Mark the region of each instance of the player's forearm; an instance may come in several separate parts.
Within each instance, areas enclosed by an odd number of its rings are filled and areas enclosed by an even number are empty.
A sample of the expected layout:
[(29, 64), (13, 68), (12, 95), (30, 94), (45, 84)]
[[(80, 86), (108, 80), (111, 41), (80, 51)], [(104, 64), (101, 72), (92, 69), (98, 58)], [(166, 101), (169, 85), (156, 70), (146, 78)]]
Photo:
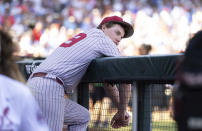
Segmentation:
[(125, 112), (127, 108), (130, 98), (131, 94), (131, 84), (120, 84), (119, 89), (120, 95), (119, 93), (120, 97), (120, 101), (118, 109), (119, 112)]
[(111, 86), (113, 85), (106, 83), (104, 85), (105, 92), (107, 93), (108, 97), (110, 97), (110, 98), (117, 108), (119, 107), (119, 92), (116, 86), (116, 85)]

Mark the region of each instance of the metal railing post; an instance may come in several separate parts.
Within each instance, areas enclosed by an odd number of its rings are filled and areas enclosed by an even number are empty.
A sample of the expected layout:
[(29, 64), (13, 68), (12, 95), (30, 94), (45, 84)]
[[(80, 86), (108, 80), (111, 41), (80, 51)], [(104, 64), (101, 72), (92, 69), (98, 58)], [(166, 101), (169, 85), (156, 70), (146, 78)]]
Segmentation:
[(136, 83), (138, 94), (138, 122), (137, 127), (138, 129), (136, 130), (141, 131), (151, 131), (152, 127), (151, 124), (152, 126), (151, 115), (151, 97), (150, 88), (148, 88), (148, 84), (146, 84), (142, 82), (138, 82)]
[(78, 86), (78, 103), (85, 107), (85, 108), (89, 109), (89, 96), (90, 98), (89, 93), (89, 84), (87, 83), (80, 83)]
[(136, 83), (133, 83), (132, 86), (132, 131), (138, 131), (137, 128), (138, 130), (137, 126), (138, 124), (138, 93)]

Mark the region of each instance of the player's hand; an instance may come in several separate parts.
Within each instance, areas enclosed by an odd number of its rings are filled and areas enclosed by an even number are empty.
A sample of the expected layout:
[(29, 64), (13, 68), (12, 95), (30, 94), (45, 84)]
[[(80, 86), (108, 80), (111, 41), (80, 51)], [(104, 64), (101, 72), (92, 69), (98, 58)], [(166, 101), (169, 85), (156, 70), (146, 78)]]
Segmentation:
[(117, 112), (114, 116), (111, 121), (111, 126), (114, 128), (118, 128), (128, 126), (130, 118), (129, 114), (126, 112)]

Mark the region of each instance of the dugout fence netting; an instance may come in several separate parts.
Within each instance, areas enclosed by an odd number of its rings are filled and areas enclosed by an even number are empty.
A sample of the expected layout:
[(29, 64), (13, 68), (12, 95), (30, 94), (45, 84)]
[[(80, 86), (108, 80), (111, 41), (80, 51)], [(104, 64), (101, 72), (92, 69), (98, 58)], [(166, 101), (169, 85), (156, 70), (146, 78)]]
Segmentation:
[[(140, 124), (139, 130), (145, 130), (149, 129), (151, 131), (177, 131), (177, 127), (175, 121), (173, 120), (172, 99), (172, 93), (173, 85), (169, 84), (151, 84), (147, 87), (148, 89), (145, 93), (145, 97), (138, 101), (141, 101), (145, 103), (146, 103), (143, 112), (144, 115), (141, 114), (141, 111), (139, 112), (144, 122)], [(132, 107), (133, 101), (132, 102), (134, 96), (132, 94), (131, 96), (128, 108), (128, 111), (131, 117), (130, 121), (129, 126), (118, 129), (113, 129), (110, 125), (110, 123), (111, 119), (116, 112), (117, 110), (111, 101), (106, 95), (101, 85), (103, 84), (95, 84), (90, 86), (89, 87), (89, 91), (90, 95), (89, 100), (89, 109), (91, 116), (91, 120), (89, 124), (88, 129), (90, 131), (129, 131), (133, 130), (135, 131), (133, 124), (132, 117), (133, 119), (133, 111)]]

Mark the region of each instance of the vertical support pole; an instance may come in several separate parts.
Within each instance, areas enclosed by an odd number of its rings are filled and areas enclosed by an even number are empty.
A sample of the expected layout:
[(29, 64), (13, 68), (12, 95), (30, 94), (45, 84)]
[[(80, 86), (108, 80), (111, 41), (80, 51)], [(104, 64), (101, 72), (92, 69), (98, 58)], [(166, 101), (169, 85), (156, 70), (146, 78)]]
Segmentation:
[(87, 83), (79, 83), (78, 88), (77, 86), (78, 90), (78, 103), (88, 109), (89, 109), (89, 84)]
[[(79, 85), (77, 87), (78, 91), (77, 89), (78, 93), (78, 99), (77, 99), (79, 104), (83, 106), (89, 110), (89, 96), (90, 98), (89, 93), (89, 83), (79, 83)], [(88, 131), (88, 127), (87, 130)]]
[(137, 82), (137, 85), (136, 83), (138, 90), (138, 131), (151, 131), (152, 128), (151, 127), (152, 123), (151, 118), (151, 97), (150, 88), (147, 86), (149, 85), (142, 82)]
[(138, 93), (136, 83), (133, 83), (132, 86), (132, 131), (138, 131), (137, 128), (138, 130), (137, 126), (138, 124)]

